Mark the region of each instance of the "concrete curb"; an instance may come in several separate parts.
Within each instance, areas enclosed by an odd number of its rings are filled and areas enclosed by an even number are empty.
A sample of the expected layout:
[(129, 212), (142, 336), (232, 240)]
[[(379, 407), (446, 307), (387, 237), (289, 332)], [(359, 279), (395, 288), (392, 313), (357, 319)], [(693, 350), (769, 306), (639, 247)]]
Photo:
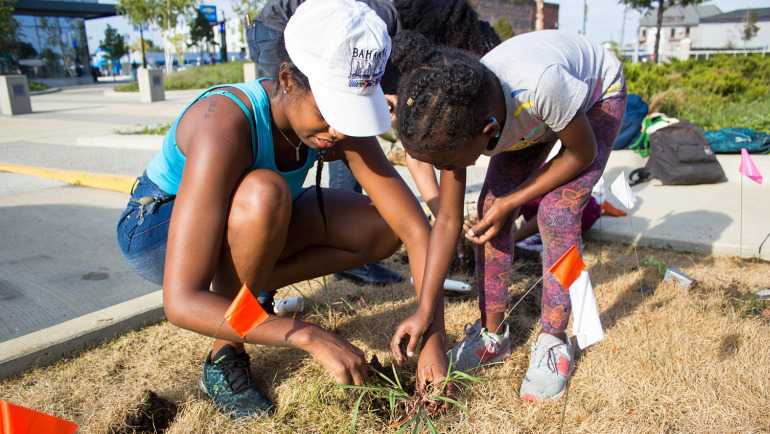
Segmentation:
[(164, 319), (162, 303), (162, 289), (154, 292), (90, 314), (84, 315), (51, 327), (0, 343), (0, 381), (16, 376), (36, 366), (51, 364), (65, 356), (79, 352), (95, 346), (107, 340), (151, 324), (157, 323)]
[(41, 95), (59, 92), (63, 90), (63, 88), (59, 87), (54, 87), (47, 89), (38, 91), (30, 92), (30, 96)]
[(0, 163), (0, 171), (34, 176), (58, 180), (72, 184), (125, 193), (130, 193), (136, 178), (128, 176), (108, 174), (103, 174), (57, 169), (44, 168)]
[(76, 145), (88, 147), (115, 148), (137, 150), (146, 150), (157, 151), (161, 149), (164, 137), (163, 135), (137, 134), (93, 134), (95, 135), (80, 136), (76, 138)]

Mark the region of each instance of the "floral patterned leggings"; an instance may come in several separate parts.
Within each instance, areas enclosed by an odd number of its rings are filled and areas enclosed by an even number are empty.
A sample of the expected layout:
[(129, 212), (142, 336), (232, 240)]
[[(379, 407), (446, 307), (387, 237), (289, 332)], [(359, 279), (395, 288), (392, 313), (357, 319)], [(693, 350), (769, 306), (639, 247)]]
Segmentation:
[[(554, 333), (565, 332), (571, 311), (570, 295), (547, 270), (572, 246), (577, 246), (582, 257), (581, 217), (591, 191), (602, 175), (620, 127), (625, 108), (626, 92), (624, 87), (618, 95), (598, 102), (586, 113), (598, 144), (598, 152), (595, 161), (574, 179), (544, 195), (538, 211), (538, 223), (543, 245), (543, 282), (541, 326), (544, 331)], [(480, 311), (487, 313), (504, 313), (508, 305), (509, 275), (514, 249), (512, 225), (518, 214), (518, 208), (506, 222), (497, 236), (482, 245), (476, 247), (476, 272), (478, 282)], [(484, 183), (479, 198), (479, 219), (488, 210), (497, 198), (507, 195), (525, 181), (542, 162), (544, 145), (537, 145), (517, 151), (500, 153), (491, 158)]]

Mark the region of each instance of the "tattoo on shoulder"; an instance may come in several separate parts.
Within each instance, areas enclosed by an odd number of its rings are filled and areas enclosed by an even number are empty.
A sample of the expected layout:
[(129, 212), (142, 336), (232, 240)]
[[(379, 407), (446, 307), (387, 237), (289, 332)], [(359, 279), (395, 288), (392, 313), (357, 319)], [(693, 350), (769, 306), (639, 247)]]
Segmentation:
[(211, 113), (215, 110), (212, 109), (216, 106), (216, 102), (212, 101), (213, 102), (210, 102), (208, 109), (204, 114), (204, 118), (207, 119), (210, 117), (209, 113)]

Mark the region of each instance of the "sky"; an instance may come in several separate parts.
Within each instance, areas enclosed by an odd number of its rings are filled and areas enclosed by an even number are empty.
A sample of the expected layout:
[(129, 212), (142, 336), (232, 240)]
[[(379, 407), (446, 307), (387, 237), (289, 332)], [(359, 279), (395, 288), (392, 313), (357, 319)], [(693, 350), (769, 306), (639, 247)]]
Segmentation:
[[(585, 19), (585, 34), (599, 42), (613, 41), (619, 44), (628, 45), (632, 44), (636, 36), (640, 17), (640, 13), (621, 4), (617, 0), (546, 0), (546, 2), (559, 4), (559, 29), (576, 32), (583, 30), (583, 6), (585, 1), (588, 12)], [(85, 24), (89, 45), (89, 49), (92, 53), (104, 37), (104, 31), (108, 23), (122, 34), (127, 35), (129, 43), (135, 43), (139, 38), (139, 31), (134, 31), (123, 16), (88, 20)], [(723, 13), (739, 9), (770, 7), (770, 0), (712, 0), (702, 4), (716, 5)], [(231, 7), (231, 0), (201, 0), (203, 4), (217, 6), (218, 13), (224, 12), (228, 19), (234, 16)], [(160, 45), (160, 36), (157, 31), (151, 30), (144, 36)]]
[[(625, 5), (619, 4), (618, 0), (586, 0), (588, 12), (585, 25), (586, 35), (599, 42), (613, 41), (619, 44), (627, 45), (632, 44), (636, 36), (641, 15), (638, 11), (628, 8), (627, 13)], [(576, 32), (583, 29), (583, 0), (546, 0), (546, 2), (559, 4), (559, 29)], [(723, 12), (728, 12), (740, 9), (770, 7), (770, 0), (713, 0), (702, 3), (705, 5), (715, 5)], [(625, 29), (623, 24), (624, 20), (625, 11)]]

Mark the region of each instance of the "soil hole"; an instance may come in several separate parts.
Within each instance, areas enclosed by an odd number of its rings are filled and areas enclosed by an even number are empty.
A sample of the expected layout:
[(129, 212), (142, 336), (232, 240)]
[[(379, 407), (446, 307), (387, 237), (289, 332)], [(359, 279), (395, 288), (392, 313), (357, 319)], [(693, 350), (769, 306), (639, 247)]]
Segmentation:
[(163, 433), (167, 430), (177, 414), (178, 410), (176, 404), (166, 399), (159, 396), (154, 391), (145, 391), (142, 396), (142, 399), (135, 412), (131, 412), (126, 419), (124, 427), (114, 432), (121, 434), (140, 434)]

